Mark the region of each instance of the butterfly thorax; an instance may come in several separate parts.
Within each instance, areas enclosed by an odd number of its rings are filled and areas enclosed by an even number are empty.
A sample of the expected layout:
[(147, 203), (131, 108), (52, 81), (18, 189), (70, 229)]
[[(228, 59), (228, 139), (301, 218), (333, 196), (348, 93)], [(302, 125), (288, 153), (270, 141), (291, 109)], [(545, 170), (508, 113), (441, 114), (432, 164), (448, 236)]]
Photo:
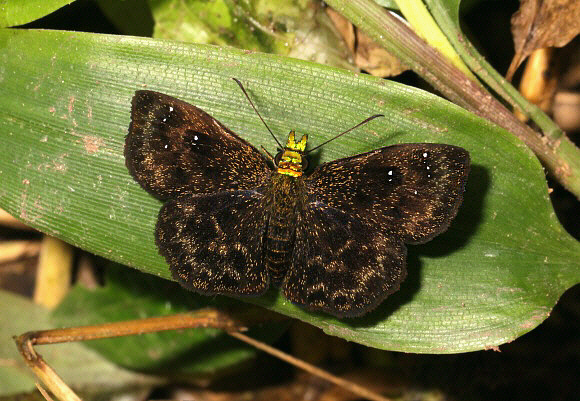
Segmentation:
[(292, 251), (294, 247), (295, 233), (298, 217), (304, 205), (305, 189), (302, 175), (305, 160), (304, 155), (307, 139), (305, 134), (300, 141), (295, 142), (295, 132), (291, 130), (285, 148), (276, 156), (276, 172), (272, 174), (270, 185), (265, 195), (268, 212), (268, 223), (265, 238), (265, 262), (270, 272), (270, 276), (273, 282), (278, 284), (283, 280), (292, 258)]
[(300, 141), (296, 142), (295, 137), (295, 132), (293, 129), (289, 134), (286, 146), (276, 157), (277, 173), (294, 177), (298, 177), (302, 176), (306, 160), (304, 155), (308, 137), (305, 134)]

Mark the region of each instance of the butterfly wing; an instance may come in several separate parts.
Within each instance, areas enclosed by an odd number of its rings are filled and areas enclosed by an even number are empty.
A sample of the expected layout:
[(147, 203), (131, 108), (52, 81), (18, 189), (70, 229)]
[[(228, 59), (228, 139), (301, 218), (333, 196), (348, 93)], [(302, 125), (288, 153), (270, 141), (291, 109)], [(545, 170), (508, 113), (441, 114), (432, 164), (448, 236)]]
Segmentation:
[(161, 209), (156, 229), (157, 246), (169, 264), (173, 277), (186, 287), (201, 293), (210, 294), (259, 295), (268, 288), (268, 276), (262, 260), (262, 239), (265, 226), (261, 195), (257, 190), (270, 174), (265, 158), (252, 146), (229, 130), (211, 116), (194, 106), (175, 98), (153, 91), (137, 91), (132, 102), (131, 123), (125, 146), (126, 164), (131, 174), (142, 187), (160, 199), (169, 199)]
[(268, 288), (268, 275), (262, 259), (262, 243), (265, 227), (264, 210), (261, 206), (262, 195), (255, 191), (226, 191), (214, 194), (196, 194), (186, 193), (174, 200), (168, 201), (161, 209), (156, 229), (157, 246), (169, 264), (173, 277), (187, 288), (205, 294), (256, 295), (262, 294)]
[(292, 266), (287, 275), (283, 287), (285, 295), (291, 301), (341, 317), (362, 315), (372, 309), (398, 288), (405, 275), (405, 243), (419, 243), (428, 241), (446, 229), (455, 215), (461, 202), (469, 168), (469, 156), (467, 151), (455, 146), (435, 144), (409, 144), (392, 146), (324, 164), (314, 171), (305, 181), (308, 191), (304, 214), (298, 225)]
[(470, 165), (469, 153), (465, 149), (451, 145), (427, 143), (423, 144), (405, 144), (386, 147), (377, 150), (324, 164), (314, 171), (307, 179), (310, 201), (353, 213), (361, 219), (379, 230), (401, 238), (406, 243), (424, 243), (446, 230), (461, 204)]
[(182, 192), (201, 193), (209, 193), (225, 190), (239, 190), (255, 188), (265, 179), (269, 170), (265, 159), (257, 149), (233, 133), (212, 117), (197, 107), (167, 95), (150, 91), (137, 91), (133, 98), (129, 133), (126, 138), (125, 153), (127, 167), (138, 183), (146, 190), (162, 199), (174, 198)]
[(310, 309), (321, 310), (339, 317), (350, 317), (359, 316), (374, 308), (390, 294), (397, 290), (406, 273), (405, 266), (406, 249), (400, 239), (383, 233), (351, 213), (324, 205), (310, 203), (300, 217), (297, 231), (292, 264), (286, 275), (283, 285), (283, 290), (286, 298), (295, 303), (303, 305)]

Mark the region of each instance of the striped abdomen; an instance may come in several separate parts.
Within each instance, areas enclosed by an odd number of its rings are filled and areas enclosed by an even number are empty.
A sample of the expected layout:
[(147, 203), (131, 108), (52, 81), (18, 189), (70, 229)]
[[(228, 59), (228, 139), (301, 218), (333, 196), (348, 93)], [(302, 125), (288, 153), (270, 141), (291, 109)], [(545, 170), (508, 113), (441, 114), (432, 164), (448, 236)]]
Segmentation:
[(283, 279), (290, 264), (294, 245), (295, 233), (295, 221), (289, 220), (282, 216), (271, 216), (266, 233), (266, 250), (265, 259), (267, 268), (269, 269), (270, 277), (274, 284), (279, 284)]
[(272, 178), (271, 185), (266, 196), (269, 212), (267, 227), (264, 244), (264, 256), (266, 265), (270, 273), (270, 277), (275, 284), (279, 284), (283, 279), (292, 259), (297, 221), (297, 215), (302, 212), (303, 198), (305, 196), (303, 178), (274, 173)]

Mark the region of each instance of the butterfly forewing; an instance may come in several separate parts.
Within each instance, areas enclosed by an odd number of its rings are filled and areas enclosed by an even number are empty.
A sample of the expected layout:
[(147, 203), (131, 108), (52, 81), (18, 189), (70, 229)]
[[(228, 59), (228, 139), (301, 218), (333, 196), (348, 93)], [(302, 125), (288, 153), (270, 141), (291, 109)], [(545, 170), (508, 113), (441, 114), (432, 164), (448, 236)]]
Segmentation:
[(125, 152), (127, 168), (139, 184), (148, 191), (162, 199), (173, 198), (184, 192), (197, 193), (210, 193), (225, 190), (250, 189), (254, 188), (264, 181), (270, 171), (264, 158), (255, 148), (226, 128), (215, 119), (197, 107), (167, 95), (151, 91), (137, 91), (133, 99), (129, 134), (126, 139)]
[(469, 170), (469, 153), (462, 148), (443, 144), (418, 143), (388, 146), (377, 150), (324, 164), (314, 171), (306, 180), (310, 202), (321, 204), (345, 211), (370, 225), (374, 230), (394, 235), (406, 243), (419, 243), (428, 241), (446, 229), (456, 214), (461, 201)]

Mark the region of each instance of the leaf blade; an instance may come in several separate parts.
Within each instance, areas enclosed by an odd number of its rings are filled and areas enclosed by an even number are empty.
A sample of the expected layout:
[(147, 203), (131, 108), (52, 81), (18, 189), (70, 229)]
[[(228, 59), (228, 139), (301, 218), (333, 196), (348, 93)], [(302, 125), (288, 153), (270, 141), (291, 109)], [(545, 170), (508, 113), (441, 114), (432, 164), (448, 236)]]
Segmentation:
[(273, 131), (283, 136), (290, 128), (310, 135), (313, 146), (374, 113), (387, 115), (322, 149), (316, 164), (394, 143), (413, 142), (438, 142), (459, 145), (470, 151), (474, 165), (461, 211), (448, 232), (427, 245), (409, 248), (409, 275), (400, 292), (387, 299), (374, 313), (357, 320), (339, 320), (309, 313), (283, 300), (275, 291), (260, 299), (243, 299), (318, 326), (332, 334), (375, 347), (415, 352), (463, 352), (492, 346), (511, 340), (541, 323), (562, 292), (579, 280), (575, 262), (580, 254), (579, 244), (567, 235), (553, 215), (541, 166), (531, 152), (520, 142), (494, 126), (434, 96), (418, 90), (342, 70), (291, 59), (233, 49), (127, 37), (75, 33), (2, 30), (0, 42), (7, 50), (0, 58), (3, 71), (0, 106), (0, 140), (7, 151), (0, 159), (0, 206), (35, 227), (104, 257), (168, 278), (168, 269), (154, 246), (153, 231), (160, 203), (147, 194), (131, 179), (124, 165), (123, 148), (130, 117), (130, 100), (136, 88), (162, 91), (199, 106), (256, 146), (276, 147), (230, 77), (240, 78)]
[(2, 9), (0, 15), (0, 27), (5, 27), (22, 25), (33, 21), (43, 17), (73, 2), (74, 0), (8, 0), (3, 2)]

